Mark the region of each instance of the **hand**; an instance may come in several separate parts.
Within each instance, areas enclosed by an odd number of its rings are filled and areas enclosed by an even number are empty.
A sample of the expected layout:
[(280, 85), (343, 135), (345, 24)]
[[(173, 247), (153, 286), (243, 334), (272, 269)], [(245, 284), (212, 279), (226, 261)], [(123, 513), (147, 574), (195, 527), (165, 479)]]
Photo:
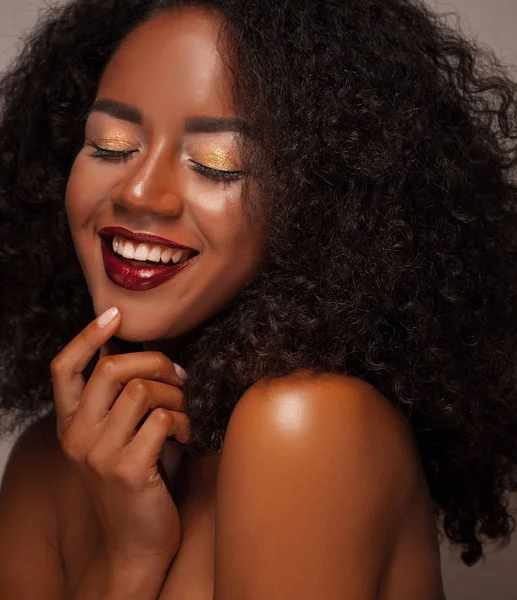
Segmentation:
[[(177, 509), (158, 468), (159, 456), (168, 436), (175, 435), (178, 442), (187, 443), (190, 435), (190, 423), (183, 410), (183, 402), (181, 369), (160, 352), (140, 352), (101, 356), (86, 384), (82, 372), (100, 347), (108, 348), (107, 343), (120, 326), (121, 317), (118, 311), (112, 321), (102, 326), (102, 315), (78, 334), (51, 362), (51, 372), (57, 419), (57, 435), (65, 456), (77, 471), (98, 513), (105, 535), (106, 552), (113, 561), (121, 563), (140, 563), (148, 559), (172, 560), (181, 544), (181, 527)], [(138, 431), (136, 426), (148, 415)]]

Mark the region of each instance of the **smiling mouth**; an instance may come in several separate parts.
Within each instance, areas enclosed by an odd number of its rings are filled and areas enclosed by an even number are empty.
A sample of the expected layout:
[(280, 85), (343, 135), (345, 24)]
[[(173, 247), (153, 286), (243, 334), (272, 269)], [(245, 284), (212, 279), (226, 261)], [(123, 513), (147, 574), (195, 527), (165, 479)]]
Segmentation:
[(154, 288), (171, 279), (194, 262), (199, 255), (196, 251), (190, 251), (185, 256), (183, 261), (177, 263), (171, 262), (157, 262), (146, 260), (136, 260), (119, 255), (113, 248), (113, 240), (115, 236), (107, 234), (100, 234), (103, 261), (106, 274), (110, 281), (120, 287), (133, 291), (143, 291)]
[[(101, 239), (106, 245), (110, 252), (120, 260), (130, 265), (137, 267), (150, 267), (165, 268), (186, 262), (200, 253), (194, 250), (170, 248), (161, 245), (144, 243), (148, 248), (147, 252), (144, 251), (144, 256), (149, 255), (148, 259), (141, 259), (131, 258), (122, 254), (121, 247), (123, 248), (126, 242), (129, 242), (132, 247), (130, 254), (135, 254), (135, 246), (140, 245), (120, 236), (105, 234), (100, 234)], [(149, 256), (154, 253), (153, 260)], [(154, 249), (149, 253), (150, 247)]]

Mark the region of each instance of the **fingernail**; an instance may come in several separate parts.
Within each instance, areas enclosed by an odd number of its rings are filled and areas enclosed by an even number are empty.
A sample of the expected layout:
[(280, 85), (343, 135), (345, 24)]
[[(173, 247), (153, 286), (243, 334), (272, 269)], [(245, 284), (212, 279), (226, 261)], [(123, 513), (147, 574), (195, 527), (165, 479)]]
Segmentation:
[(116, 307), (111, 307), (102, 314), (97, 318), (97, 325), (100, 327), (104, 327), (114, 320), (117, 315), (119, 311)]
[(188, 376), (185, 370), (179, 365), (175, 363), (174, 362), (174, 367), (177, 374), (182, 380), (182, 381), (186, 381), (186, 380)]

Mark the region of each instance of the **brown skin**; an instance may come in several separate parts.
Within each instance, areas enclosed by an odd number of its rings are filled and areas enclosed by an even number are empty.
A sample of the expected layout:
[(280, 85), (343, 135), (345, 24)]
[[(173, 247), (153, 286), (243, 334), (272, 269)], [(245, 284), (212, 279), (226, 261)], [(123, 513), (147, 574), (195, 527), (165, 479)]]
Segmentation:
[[(172, 363), (182, 336), (211, 316), (254, 276), (262, 254), (264, 230), (244, 218), (241, 199), (242, 179), (223, 185), (194, 171), (192, 160), (202, 163), (219, 148), (229, 169), (240, 169), (235, 133), (185, 133), (185, 122), (192, 116), (234, 117), (227, 76), (217, 49), (219, 18), (212, 13), (191, 9), (166, 12), (131, 33), (112, 59), (101, 81), (97, 97), (123, 102), (142, 111), (141, 126), (94, 110), (87, 121), (85, 145), (74, 164), (67, 191), (66, 205), (73, 237), (97, 315), (116, 304), (121, 314), (102, 329), (94, 321), (59, 353), (52, 364), (57, 421), (43, 420), (20, 438), (9, 461), (0, 496), (0, 597), (67, 598), (221, 600), (329, 599), (382, 600), (443, 600), (436, 529), (430, 497), (411, 430), (384, 397), (362, 381), (349, 377), (300, 371), (283, 378), (259, 381), (245, 393), (232, 414), (221, 455), (210, 454), (182, 461), (178, 445), (164, 442), (173, 433), (186, 442), (190, 427), (182, 405), (181, 382)], [(196, 264), (160, 287), (143, 292), (130, 292), (110, 283), (103, 270), (98, 231), (106, 225), (122, 225), (134, 230), (154, 232), (200, 250)], [(115, 334), (125, 340), (145, 342), (145, 352), (102, 357), (86, 385), (81, 372), (94, 354)], [(117, 163), (92, 157), (92, 141), (100, 146), (108, 139), (136, 151), (128, 161)], [(161, 455), (173, 485), (168, 491), (156, 467)], [(137, 433), (134, 428), (150, 408), (151, 414)], [(30, 564), (31, 578), (23, 576)]]
[(215, 600), (279, 600), (283, 598), (341, 600), (444, 600), (435, 522), (429, 493), (412, 432), (386, 398), (369, 385), (354, 377), (298, 371), (285, 378), (259, 382), (247, 391), (236, 406), (225, 437), (217, 481), (215, 512)]
[[(103, 527), (105, 545), (108, 556), (119, 564), (135, 563), (162, 558), (168, 565), (179, 548), (181, 532), (177, 510), (157, 467), (158, 460), (167, 436), (175, 434), (180, 442), (187, 443), (189, 435), (189, 420), (183, 412), (182, 381), (170, 359), (160, 352), (141, 352), (101, 357), (86, 385), (82, 372), (97, 350), (115, 333), (122, 320), (118, 313), (113, 321), (101, 328), (96, 320), (88, 326), (63, 349), (52, 362), (51, 369), (57, 420), (57, 436), (66, 457), (78, 473), (94, 504)], [(148, 410), (152, 411), (141, 427), (135, 431)]]
[[(187, 120), (193, 117), (236, 117), (229, 89), (230, 81), (217, 45), (220, 22), (214, 14), (191, 10), (166, 12), (138, 28), (127, 38), (111, 60), (99, 85), (97, 98), (115, 100), (140, 109), (143, 124), (139, 125), (96, 111), (91, 112), (86, 125), (85, 142), (72, 167), (66, 194), (66, 208), (77, 254), (83, 269), (97, 316), (115, 304), (122, 314), (122, 323), (117, 335), (122, 339), (141, 342), (172, 339), (190, 330), (211, 316), (252, 278), (260, 260), (264, 238), (263, 229), (258, 222), (251, 223), (242, 212), (241, 195), (243, 176), (234, 182), (222, 183), (196, 172), (194, 161), (216, 169), (241, 170), (237, 132), (191, 133), (185, 131)], [(104, 270), (98, 231), (109, 224), (157, 234), (199, 251), (196, 262), (171, 280), (151, 290), (134, 292), (115, 285), (108, 278)], [(91, 143), (110, 149), (137, 150), (125, 163), (92, 157), (95, 150)]]

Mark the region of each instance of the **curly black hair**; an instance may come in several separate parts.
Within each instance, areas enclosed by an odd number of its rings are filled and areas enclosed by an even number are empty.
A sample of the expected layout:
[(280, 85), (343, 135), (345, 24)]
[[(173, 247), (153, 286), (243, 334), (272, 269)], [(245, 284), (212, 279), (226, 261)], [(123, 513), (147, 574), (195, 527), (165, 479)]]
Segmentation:
[[(255, 279), (219, 312), (186, 337), (183, 362), (190, 376), (184, 389), (186, 409), (194, 429), (191, 452), (220, 451), (230, 416), (241, 394), (259, 378), (281, 376), (300, 368), (357, 376), (384, 393), (414, 429), (438, 518), (449, 541), (462, 545), (462, 560), (469, 565), (481, 558), (486, 537), (506, 544), (516, 524), (508, 509), (508, 492), (517, 490), (517, 323), (514, 309), (517, 298), (516, 190), (517, 86), (503, 62), (418, 0), (212, 0), (198, 3), (223, 14), (227, 39), (233, 39), (230, 63), (237, 109), (247, 124), (256, 149), (247, 156), (260, 184), (260, 196), (268, 211), (267, 259)], [(163, 8), (196, 2), (153, 0), (79, 0), (48, 10), (27, 38), (22, 51), (0, 82), (2, 109), (0, 128), (0, 332), (2, 432), (13, 431), (53, 409), (49, 364), (52, 359), (95, 315), (71, 237), (64, 208), (65, 184), (74, 159), (83, 143), (85, 120), (102, 73), (113, 51), (133, 28)]]

